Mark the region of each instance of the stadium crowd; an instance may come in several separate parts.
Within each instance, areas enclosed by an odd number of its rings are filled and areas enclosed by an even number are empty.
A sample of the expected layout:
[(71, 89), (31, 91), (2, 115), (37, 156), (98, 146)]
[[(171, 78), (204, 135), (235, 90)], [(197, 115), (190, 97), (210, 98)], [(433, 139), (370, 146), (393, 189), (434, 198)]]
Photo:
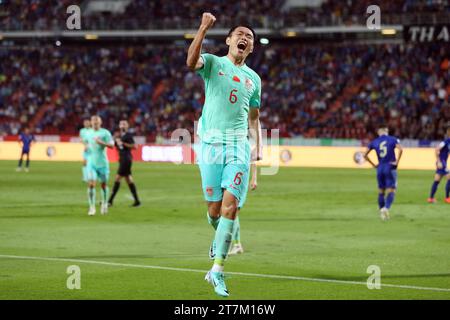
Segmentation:
[(326, 0), (318, 7), (311, 10), (311, 8), (296, 8), (283, 14), (284, 21), (284, 25), (289, 26), (294, 26), (299, 24), (319, 26), (320, 25), (348, 25), (359, 24), (365, 25), (367, 17), (367, 8), (372, 5), (379, 5), (381, 12), (381, 19), (384, 24), (398, 24), (429, 23), (434, 20), (446, 23), (450, 12), (450, 0), (397, 0), (385, 1), (363, 0), (349, 0), (345, 1), (337, 0)]
[[(248, 0), (244, 1), (232, 0), (165, 1), (161, 0), (133, 0), (127, 6), (123, 13), (114, 13), (100, 12), (84, 14), (85, 6), (81, 6), (82, 12), (82, 26), (83, 30), (134, 29), (150, 29), (191, 28), (198, 25), (198, 20), (205, 8), (209, 11), (219, 16), (216, 26), (228, 28), (232, 25), (245, 21), (256, 28), (263, 27), (269, 28), (291, 27), (302, 25), (356, 24), (365, 23), (366, 15), (366, 8), (370, 5), (378, 4), (383, 12), (383, 23), (399, 23), (403, 17), (407, 17), (409, 22), (430, 22), (430, 14), (437, 14), (448, 22), (448, 15), (450, 11), (450, 0), (398, 0), (384, 1), (362, 0), (324, 0), (319, 7), (289, 8), (286, 0)], [(67, 16), (66, 8), (75, 2), (71, 0), (2, 0), (0, 4), (0, 30), (56, 30), (65, 29)]]
[[(282, 137), (369, 138), (380, 121), (387, 121), (400, 138), (440, 139), (445, 126), (450, 120), (450, 44), (414, 45), (385, 44), (381, 45), (273, 45), (257, 47), (248, 64), (260, 74), (263, 81), (262, 110), (262, 123), (264, 128), (279, 129)], [(145, 135), (150, 142), (162, 138), (169, 138), (172, 131), (178, 128), (187, 128), (193, 133), (195, 119), (200, 118), (203, 101), (202, 79), (185, 68), (186, 46), (135, 46), (128, 47), (64, 46), (58, 49), (51, 47), (0, 49), (0, 131), (4, 134), (15, 134), (25, 125), (33, 126), (36, 133), (76, 135), (83, 118), (98, 112), (105, 121), (105, 127), (113, 129), (120, 118), (129, 118), (136, 135)], [(219, 54), (225, 53), (225, 47), (217, 48), (205, 50)]]
[[(133, 0), (127, 6), (123, 13), (112, 14), (108, 12), (99, 12), (82, 15), (82, 28), (94, 30), (120, 29), (127, 30), (134, 29), (189, 28), (196, 27), (199, 22), (199, 18), (206, 8), (213, 13), (220, 14), (220, 18), (217, 22), (216, 27), (229, 27), (244, 20), (256, 28), (271, 25), (276, 25), (282, 15), (281, 8), (286, 0), (249, 0), (245, 1), (229, 0), (166, 1), (159, 0)], [(8, 0), (0, 3), (0, 26), (0, 30), (50, 30), (65, 29), (67, 15), (66, 8), (75, 3), (70, 0), (30, 0), (26, 1), (16, 0)], [(81, 6), (82, 13), (85, 7)]]

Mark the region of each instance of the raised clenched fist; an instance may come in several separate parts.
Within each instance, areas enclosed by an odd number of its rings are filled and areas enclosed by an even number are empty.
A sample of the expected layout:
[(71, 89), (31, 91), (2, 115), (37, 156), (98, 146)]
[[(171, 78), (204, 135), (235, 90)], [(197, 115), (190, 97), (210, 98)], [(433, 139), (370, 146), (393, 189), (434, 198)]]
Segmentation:
[(202, 18), (201, 26), (207, 29), (211, 28), (215, 22), (216, 20), (215, 16), (208, 12), (204, 12), (206, 13), (203, 13)]

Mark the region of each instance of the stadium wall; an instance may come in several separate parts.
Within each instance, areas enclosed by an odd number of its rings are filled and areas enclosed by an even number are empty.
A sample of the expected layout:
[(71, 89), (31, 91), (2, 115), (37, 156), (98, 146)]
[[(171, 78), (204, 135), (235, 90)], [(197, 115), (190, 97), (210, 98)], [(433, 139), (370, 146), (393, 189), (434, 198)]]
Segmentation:
[[(132, 152), (134, 161), (153, 162), (194, 163), (194, 152), (189, 146), (162, 145), (147, 144), (139, 146)], [(83, 161), (83, 157), (84, 145), (79, 142), (37, 142), (32, 145), (30, 155), (31, 160), (44, 161)], [(0, 141), (0, 160), (16, 160), (20, 157), (21, 147), (18, 142), (6, 141)], [(118, 155), (116, 149), (107, 149), (108, 159), (112, 162), (118, 162)]]
[[(370, 165), (362, 158), (363, 147), (311, 146), (266, 146), (264, 150), (264, 159), (257, 164), (264, 166), (299, 167), (342, 168), (370, 168)], [(194, 149), (189, 146), (173, 145), (163, 145), (145, 144), (137, 147), (133, 152), (134, 160), (140, 162), (167, 162), (191, 164), (196, 162)], [(31, 160), (50, 161), (82, 161), (82, 155), (84, 147), (82, 143), (72, 142), (38, 142), (32, 146), (31, 155)], [(434, 148), (404, 148), (404, 152), (399, 169), (435, 170)], [(0, 160), (17, 160), (20, 155), (20, 146), (17, 142), (3, 141), (0, 145)], [(111, 162), (118, 162), (118, 157), (116, 150), (108, 149), (108, 157)], [(371, 156), (374, 160), (376, 155), (372, 152)]]
[[(370, 164), (366, 162), (363, 157), (364, 147), (343, 147), (303, 146), (268, 146), (263, 149), (263, 159), (259, 164), (263, 166), (276, 166), (277, 164), (281, 167), (308, 167), (331, 168), (371, 168)], [(404, 151), (399, 168), (402, 169), (425, 170), (435, 170), (435, 159), (434, 148), (404, 148)], [(371, 152), (370, 157), (377, 162), (375, 152)]]
[[(55, 142), (37, 142), (32, 145), (29, 159), (43, 161), (82, 161), (82, 155), (84, 148), (83, 143)], [(21, 147), (18, 142), (4, 141), (0, 143), (0, 160), (16, 160), (20, 157)]]

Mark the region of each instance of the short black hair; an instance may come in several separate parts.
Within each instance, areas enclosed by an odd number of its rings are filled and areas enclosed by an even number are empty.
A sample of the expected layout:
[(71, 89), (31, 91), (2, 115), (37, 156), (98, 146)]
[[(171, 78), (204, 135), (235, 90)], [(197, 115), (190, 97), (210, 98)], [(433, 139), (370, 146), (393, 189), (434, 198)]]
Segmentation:
[(256, 33), (253, 28), (246, 24), (240, 24), (233, 26), (229, 31), (227, 37), (230, 37), (235, 30), (239, 27), (243, 27), (247, 28), (251, 31), (253, 35), (254, 41), (256, 41), (257, 37)]

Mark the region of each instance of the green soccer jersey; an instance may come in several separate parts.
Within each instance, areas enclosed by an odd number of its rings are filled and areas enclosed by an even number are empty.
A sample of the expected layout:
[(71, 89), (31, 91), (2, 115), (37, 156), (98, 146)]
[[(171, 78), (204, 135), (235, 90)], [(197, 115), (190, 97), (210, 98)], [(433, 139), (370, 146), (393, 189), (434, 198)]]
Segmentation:
[(196, 72), (203, 78), (205, 85), (205, 101), (199, 122), (197, 131), (202, 141), (209, 143), (228, 143), (247, 139), (248, 131), (248, 113), (250, 107), (256, 108), (260, 108), (261, 86), (261, 80), (257, 73), (246, 65), (240, 66), (235, 66), (227, 56), (220, 57), (210, 54), (201, 54), (204, 66)]
[(90, 128), (82, 128), (79, 132), (79, 136), (81, 139), (83, 143), (88, 143), (88, 139), (90, 134), (92, 131), (92, 129)]
[[(79, 136), (81, 139), (83, 144), (88, 145), (89, 138), (93, 130), (90, 128), (82, 128), (79, 132)], [(85, 151), (85, 155), (88, 155), (90, 152), (89, 148)]]
[(88, 144), (90, 152), (90, 157), (91, 165), (96, 168), (100, 168), (109, 167), (109, 164), (106, 151), (106, 147), (97, 143), (96, 140), (97, 138), (106, 143), (113, 143), (113, 138), (110, 132), (107, 129), (101, 128), (97, 130), (92, 129), (92, 130), (88, 137)]

